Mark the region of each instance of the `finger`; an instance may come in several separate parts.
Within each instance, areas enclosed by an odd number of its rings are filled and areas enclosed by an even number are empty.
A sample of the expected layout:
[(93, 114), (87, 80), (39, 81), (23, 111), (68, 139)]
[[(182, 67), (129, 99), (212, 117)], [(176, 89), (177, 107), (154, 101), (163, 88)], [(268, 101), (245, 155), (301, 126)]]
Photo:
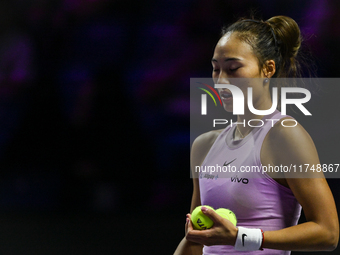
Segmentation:
[(222, 223), (220, 222), (224, 219), (213, 210), (203, 206), (202, 205), (201, 210), (205, 215), (206, 215), (215, 223)]
[(188, 230), (188, 223), (189, 219), (187, 218), (186, 217), (185, 230), (185, 236), (187, 234)]
[(191, 219), (192, 218), (187, 218), (187, 224), (188, 222), (187, 226), (188, 225), (187, 231), (189, 231), (194, 230), (193, 225)]
[(188, 213), (186, 216), (185, 232), (187, 235), (188, 231), (193, 230), (193, 226), (191, 220), (191, 214)]

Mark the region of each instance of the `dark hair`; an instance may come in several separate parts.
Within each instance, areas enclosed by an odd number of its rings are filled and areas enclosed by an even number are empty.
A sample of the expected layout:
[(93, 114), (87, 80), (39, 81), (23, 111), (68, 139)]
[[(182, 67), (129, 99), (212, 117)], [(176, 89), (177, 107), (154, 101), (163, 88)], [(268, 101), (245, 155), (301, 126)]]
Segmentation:
[[(265, 21), (256, 19), (241, 19), (226, 28), (222, 28), (222, 36), (226, 34), (235, 32), (236, 36), (241, 40), (249, 44), (252, 48), (258, 60), (259, 67), (259, 71), (261, 71), (267, 60), (274, 60), (275, 62), (276, 71), (272, 78), (294, 78), (311, 77), (315, 75), (314, 66), (308, 62), (310, 55), (308, 51), (302, 52), (299, 50), (303, 41), (298, 24), (291, 18), (286, 16), (275, 16)], [(270, 87), (297, 86), (289, 82), (288, 84), (281, 80), (279, 81), (271, 82)], [(308, 53), (309, 57), (306, 57)]]
[(302, 39), (298, 25), (292, 18), (284, 16), (275, 16), (266, 21), (251, 19), (242, 19), (222, 30), (222, 34), (224, 35), (229, 32), (237, 32), (237, 37), (241, 40), (248, 43), (252, 48), (258, 59), (260, 68), (261, 70), (266, 60), (275, 60), (276, 71), (273, 77), (281, 78), (282, 77), (301, 77), (301, 71), (300, 64), (297, 58), (298, 52), (301, 45)]

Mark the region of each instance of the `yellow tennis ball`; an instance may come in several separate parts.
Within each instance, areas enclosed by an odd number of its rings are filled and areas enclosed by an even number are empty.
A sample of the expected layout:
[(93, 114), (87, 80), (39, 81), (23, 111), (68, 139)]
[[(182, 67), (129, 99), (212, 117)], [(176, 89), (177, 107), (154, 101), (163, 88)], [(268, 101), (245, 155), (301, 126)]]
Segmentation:
[[(191, 220), (195, 229), (199, 230), (203, 230), (211, 228), (213, 225), (213, 221), (201, 211), (201, 207), (203, 206), (197, 206), (193, 211), (191, 215)], [(202, 205), (205, 207), (214, 210), (212, 207), (206, 205)]]
[(216, 213), (220, 215), (220, 216), (229, 220), (230, 221), (236, 226), (237, 222), (237, 220), (236, 216), (231, 210), (223, 208), (220, 208), (216, 210)]

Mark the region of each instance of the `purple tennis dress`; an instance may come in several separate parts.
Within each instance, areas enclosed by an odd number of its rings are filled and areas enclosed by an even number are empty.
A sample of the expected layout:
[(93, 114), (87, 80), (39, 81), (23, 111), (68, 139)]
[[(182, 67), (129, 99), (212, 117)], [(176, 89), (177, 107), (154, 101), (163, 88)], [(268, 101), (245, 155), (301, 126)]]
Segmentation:
[[(301, 206), (297, 201), (290, 189), (283, 186), (264, 173), (256, 171), (250, 172), (251, 167), (256, 166), (252, 169), (261, 169), (260, 151), (264, 139), (266, 135), (275, 122), (286, 116), (276, 110), (272, 115), (266, 116), (261, 120), (265, 121), (263, 126), (254, 128), (244, 139), (235, 141), (233, 137), (236, 125), (226, 127), (219, 135), (210, 150), (202, 164), (201, 169), (210, 166), (223, 166), (231, 168), (235, 171), (227, 174), (216, 172), (205, 173), (201, 171), (199, 175), (200, 196), (202, 205), (209, 205), (216, 209), (221, 208), (227, 208), (233, 211), (237, 217), (237, 226), (252, 228), (259, 228), (264, 231), (277, 230), (292, 226), (297, 224), (301, 213)], [(236, 251), (233, 246), (223, 245), (217, 245), (213, 246), (204, 246), (203, 251), (203, 255), (228, 254), (281, 254), (288, 255), (291, 251), (285, 251), (269, 249), (245, 252)]]

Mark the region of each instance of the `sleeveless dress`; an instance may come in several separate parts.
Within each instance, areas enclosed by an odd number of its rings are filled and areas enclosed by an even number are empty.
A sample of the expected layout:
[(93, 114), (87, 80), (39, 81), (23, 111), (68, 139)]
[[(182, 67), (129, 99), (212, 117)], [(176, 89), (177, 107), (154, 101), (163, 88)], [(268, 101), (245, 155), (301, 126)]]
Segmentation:
[[(262, 119), (264, 124), (263, 126), (254, 128), (244, 139), (235, 141), (233, 137), (235, 131), (236, 125), (226, 127), (219, 135), (211, 148), (202, 164), (199, 176), (199, 180), (201, 204), (211, 206), (215, 209), (222, 208), (227, 208), (233, 211), (237, 218), (237, 226), (252, 228), (260, 228), (264, 231), (277, 230), (292, 226), (297, 224), (300, 217), (302, 207), (297, 201), (290, 189), (278, 183), (268, 175), (255, 169), (262, 169), (260, 157), (261, 148), (265, 137), (275, 122), (284, 117), (277, 109), (273, 114), (266, 116)], [(267, 249), (256, 251), (241, 252), (235, 250), (233, 246), (223, 245), (217, 245), (213, 246), (204, 246), (203, 251), (203, 255), (228, 254), (282, 254), (287, 255), (292, 252), (286, 251)], [(223, 172), (220, 168), (225, 166), (224, 171), (228, 167), (235, 172)]]

